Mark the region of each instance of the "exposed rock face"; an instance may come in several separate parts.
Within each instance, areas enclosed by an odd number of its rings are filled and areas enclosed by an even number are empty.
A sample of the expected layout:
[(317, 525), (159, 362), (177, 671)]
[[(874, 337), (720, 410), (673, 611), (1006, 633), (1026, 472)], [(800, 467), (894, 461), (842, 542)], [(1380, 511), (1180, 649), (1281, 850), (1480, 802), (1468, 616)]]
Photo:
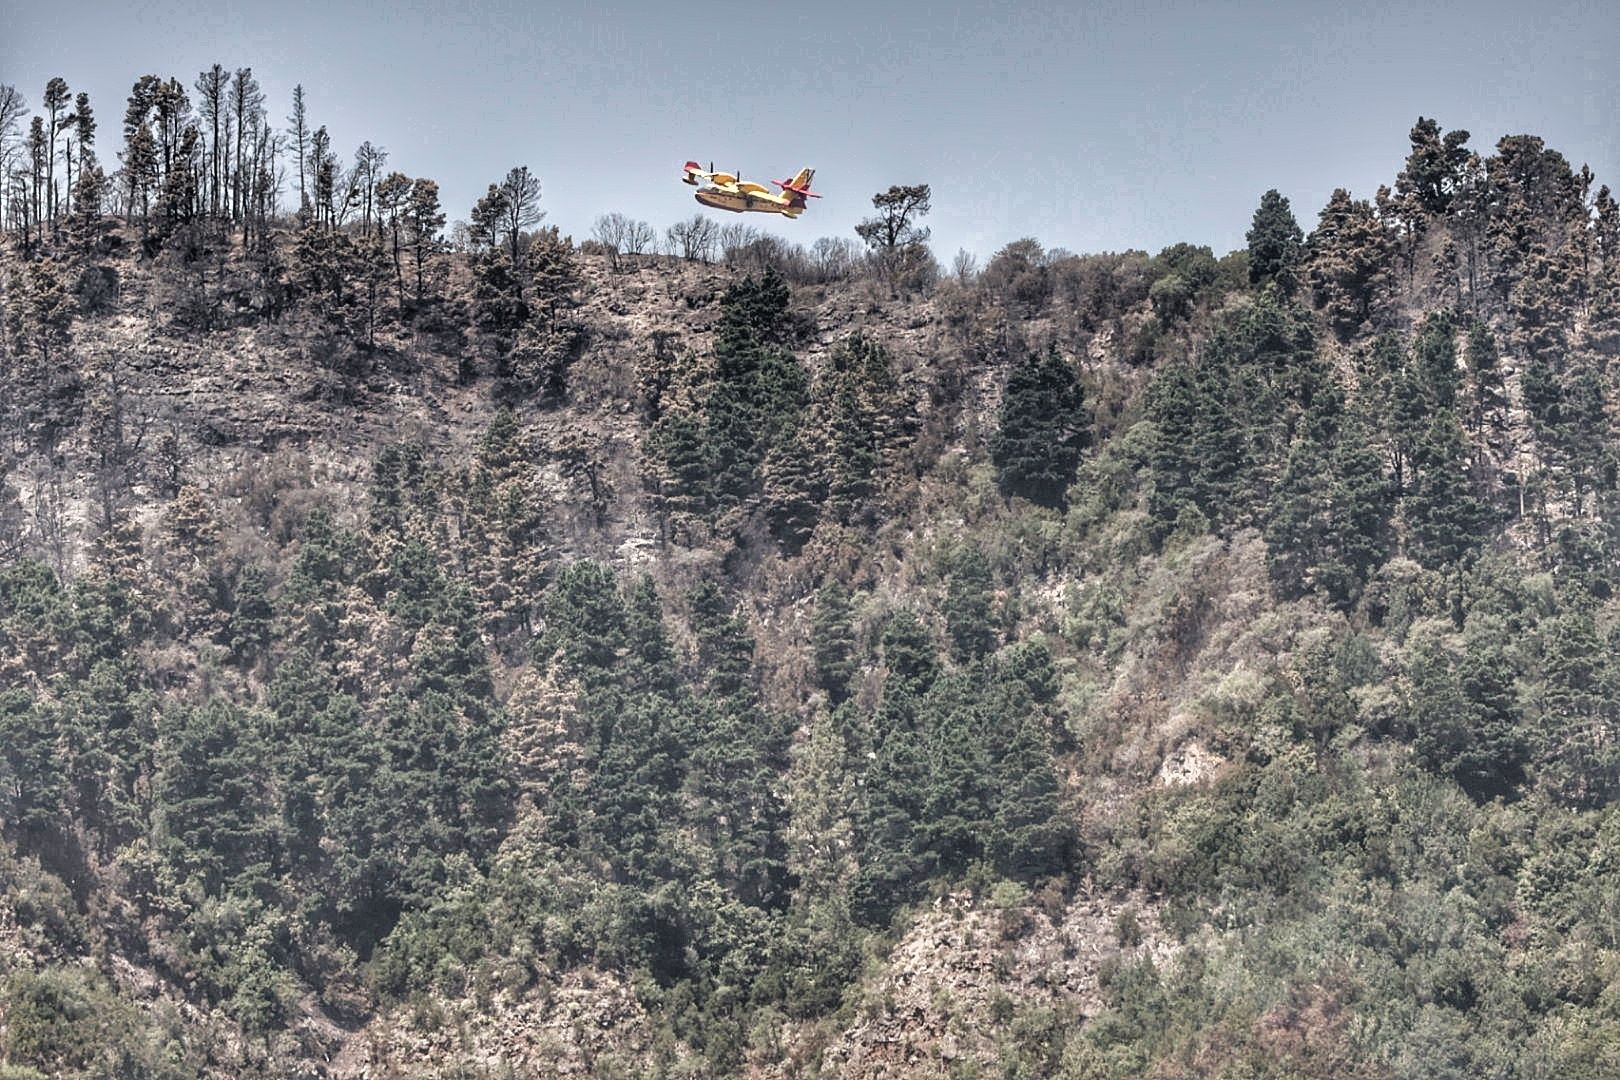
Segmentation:
[(1158, 783), (1174, 787), (1198, 784), (1212, 778), (1225, 760), (1199, 742), (1191, 741), (1178, 748), (1166, 758), (1157, 775)]
[(655, 1042), (647, 1014), (623, 978), (588, 968), (565, 973), (555, 984), (513, 995), (498, 991), (482, 1001), (477, 994), (454, 1000), (438, 998), (381, 1014), (351, 1038), (331, 1064), (331, 1076), (367, 1080), (410, 1077), (514, 1076), (542, 1078), (640, 1074)]
[[(1176, 949), (1162, 933), (1153, 910), (1139, 898), (1080, 897), (1056, 907), (1024, 898), (1003, 906), (954, 893), (939, 900), (917, 920), (893, 950), (882, 973), (862, 990), (853, 1022), (833, 1036), (817, 1061), (823, 1075), (868, 1078), (973, 1075), (975, 1068), (992, 1069), (1004, 1056), (1014, 1020), (1042, 1013), (1069, 1026), (1081, 1023), (1104, 1008), (1101, 983), (1109, 966), (1149, 959), (1161, 965)], [(760, 1069), (760, 1076), (788, 1075), (777, 1069)]]

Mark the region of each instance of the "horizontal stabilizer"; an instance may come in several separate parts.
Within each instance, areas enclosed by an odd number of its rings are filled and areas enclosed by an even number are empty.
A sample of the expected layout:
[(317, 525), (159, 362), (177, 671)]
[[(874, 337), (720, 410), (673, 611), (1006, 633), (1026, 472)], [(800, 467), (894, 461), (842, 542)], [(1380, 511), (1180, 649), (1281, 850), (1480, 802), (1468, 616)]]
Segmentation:
[(773, 182), (786, 192), (790, 192), (802, 198), (820, 198), (820, 195), (810, 190), (810, 184), (814, 174), (814, 169), (804, 168), (791, 178)]

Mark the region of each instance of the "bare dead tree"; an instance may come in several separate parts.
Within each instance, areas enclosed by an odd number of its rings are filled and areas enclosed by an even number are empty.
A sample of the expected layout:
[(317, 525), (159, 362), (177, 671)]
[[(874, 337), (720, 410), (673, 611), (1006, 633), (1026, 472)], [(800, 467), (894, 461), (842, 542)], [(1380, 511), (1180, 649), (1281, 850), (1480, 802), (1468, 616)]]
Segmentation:
[[(24, 138), (21, 123), (27, 112), (27, 103), (23, 96), (15, 87), (8, 84), (0, 84), (0, 184), (10, 185), (14, 180), (13, 171), (22, 149)], [(15, 226), (9, 190), (0, 208), (0, 225)]]
[(48, 556), (59, 577), (66, 575), (69, 528), (65, 484), (65, 465), (60, 454), (50, 454), (47, 461), (34, 470), (31, 513), (31, 540), (35, 548)]
[(729, 265), (737, 261), (740, 256), (759, 239), (761, 234), (754, 227), (738, 222), (733, 222), (719, 228), (717, 238), (721, 259)]
[(234, 124), (234, 170), (231, 175), (230, 188), (230, 209), (233, 220), (245, 225), (249, 204), (249, 193), (257, 177), (258, 161), (256, 153), (253, 162), (244, 163), (244, 144), (256, 151), (259, 129), (264, 127), (263, 107), (264, 95), (249, 67), (235, 70), (230, 87), (229, 104)]
[(679, 256), (687, 261), (700, 261), (707, 263), (713, 260), (719, 229), (713, 219), (698, 213), (691, 218), (671, 226), (667, 232), (670, 254)]
[(194, 86), (198, 94), (198, 106), (201, 117), (211, 132), (206, 156), (207, 160), (206, 174), (209, 180), (207, 202), (209, 214), (217, 217), (221, 212), (222, 177), (225, 164), (221, 154), (222, 145), (221, 126), (230, 122), (226, 106), (226, 96), (230, 75), (222, 65), (216, 63), (200, 74)]
[(623, 214), (613, 212), (599, 216), (593, 224), (591, 236), (609, 257), (610, 266), (616, 271), (620, 266), (620, 256), (625, 250), (628, 233), (631, 223)]

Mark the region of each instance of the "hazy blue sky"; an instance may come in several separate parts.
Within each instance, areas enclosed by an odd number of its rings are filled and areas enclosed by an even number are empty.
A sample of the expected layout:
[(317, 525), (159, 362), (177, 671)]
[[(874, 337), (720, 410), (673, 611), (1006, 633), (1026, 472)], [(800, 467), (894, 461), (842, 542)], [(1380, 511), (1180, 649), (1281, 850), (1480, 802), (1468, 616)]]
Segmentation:
[(438, 179), (453, 220), (512, 164), (527, 163), (542, 179), (549, 220), (582, 238), (598, 214), (615, 209), (663, 227), (700, 209), (678, 179), (680, 163), (695, 157), (764, 181), (811, 164), (823, 198), (797, 223), (753, 214), (748, 221), (808, 243), (820, 235), (849, 235), (877, 192), (896, 182), (933, 184), (935, 250), (945, 262), (962, 246), (985, 256), (1021, 235), (1080, 252), (1196, 241), (1223, 251), (1240, 245), (1261, 191), (1274, 186), (1288, 196), (1307, 231), (1334, 186), (1369, 196), (1400, 169), (1410, 125), (1420, 113), (1473, 132), (1472, 146), (1487, 151), (1502, 134), (1531, 132), (1620, 188), (1620, 4), (1590, 0), (1296, 2), (1149, 0), (1127, 3), (662, 2), (470, 0), (466, 3), (138, 0), (92, 15), (93, 7), (0, 0), (0, 76), (37, 100), (47, 78), (60, 74), (97, 105), (104, 161), (112, 156), (129, 84), (144, 71), (193, 80), (210, 63), (252, 67), (268, 92), (273, 117), (287, 115), (293, 83), (303, 82), (313, 124), (326, 124), (346, 157), (365, 138), (389, 149), (391, 168)]

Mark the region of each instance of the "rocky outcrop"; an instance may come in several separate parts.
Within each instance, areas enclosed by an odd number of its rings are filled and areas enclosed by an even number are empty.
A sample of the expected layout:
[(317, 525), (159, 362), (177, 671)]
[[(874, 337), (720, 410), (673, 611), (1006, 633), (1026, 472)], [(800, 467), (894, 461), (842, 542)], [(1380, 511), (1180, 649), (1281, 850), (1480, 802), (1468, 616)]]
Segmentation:
[[(646, 1013), (629, 984), (618, 976), (591, 968), (566, 972), (554, 982), (515, 993), (497, 991), (485, 997), (475, 994), (456, 999), (432, 998), (380, 1014), (350, 1039), (330, 1065), (330, 1076), (362, 1080), (504, 1076), (539, 1078), (642, 1075), (653, 1055), (655, 1038)], [(678, 1059), (688, 1056), (682, 1048), (663, 1048)]]
[[(1079, 896), (1071, 900), (1027, 896), (1014, 886), (999, 886), (988, 899), (976, 900), (964, 892), (945, 896), (919, 915), (892, 951), (883, 970), (860, 990), (853, 1021), (831, 1037), (817, 1061), (821, 1075), (857, 1078), (915, 1078), (975, 1075), (975, 1068), (991, 1069), (1019, 1039), (1020, 1019), (1043, 1013), (1071, 1028), (1104, 1009), (1103, 981), (1109, 968), (1149, 959), (1161, 965), (1176, 949), (1160, 929), (1154, 909), (1140, 897)], [(790, 1075), (777, 1068), (760, 1068), (759, 1077)]]

